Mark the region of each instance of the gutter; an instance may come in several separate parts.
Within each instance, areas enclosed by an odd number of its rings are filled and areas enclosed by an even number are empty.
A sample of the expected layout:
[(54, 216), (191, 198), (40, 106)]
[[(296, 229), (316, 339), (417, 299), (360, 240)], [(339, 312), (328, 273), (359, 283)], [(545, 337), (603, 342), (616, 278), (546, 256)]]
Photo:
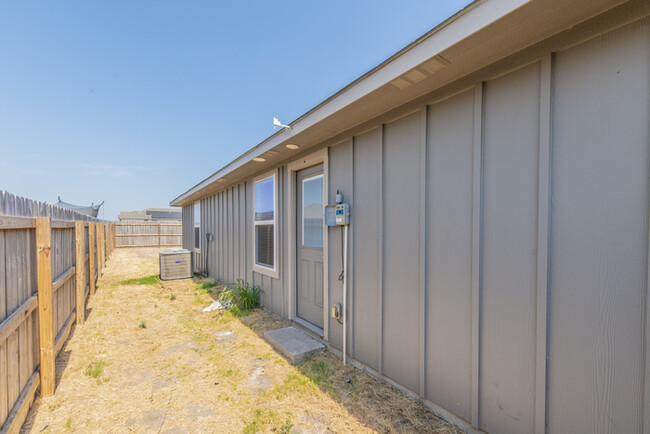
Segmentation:
[(418, 65), (431, 58), (493, 22), (533, 0), (476, 0), (463, 9), (405, 47), (371, 70), (349, 84), (290, 123), (291, 131), (282, 130), (275, 133), (231, 162), (171, 201), (170, 206), (182, 206), (184, 200), (258, 156), (286, 142), (295, 135), (305, 131), (319, 123), (329, 116), (339, 111), (351, 103), (376, 90)]

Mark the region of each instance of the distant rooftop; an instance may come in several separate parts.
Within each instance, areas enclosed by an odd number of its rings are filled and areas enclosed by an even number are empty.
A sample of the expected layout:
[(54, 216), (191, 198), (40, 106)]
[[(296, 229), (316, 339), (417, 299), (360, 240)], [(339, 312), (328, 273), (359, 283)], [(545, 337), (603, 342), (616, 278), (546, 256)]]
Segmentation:
[(118, 220), (123, 221), (180, 221), (183, 213), (177, 209), (163, 208), (149, 208), (141, 211), (123, 211), (119, 213)]

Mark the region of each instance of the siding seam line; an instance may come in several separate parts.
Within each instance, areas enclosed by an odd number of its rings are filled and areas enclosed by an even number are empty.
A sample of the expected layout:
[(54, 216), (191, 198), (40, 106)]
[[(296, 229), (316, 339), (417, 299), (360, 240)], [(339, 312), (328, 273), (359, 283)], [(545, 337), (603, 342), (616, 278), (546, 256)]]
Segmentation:
[(549, 54), (542, 59), (540, 66), (540, 98), (538, 158), (538, 213), (537, 244), (536, 327), (536, 368), (534, 421), (536, 434), (545, 434), (546, 417), (547, 353), (548, 283), (548, 263), (550, 224), (549, 205), (550, 191), (551, 118), (552, 66), (552, 55)]
[(482, 167), (482, 156), (483, 100), (483, 82), (475, 85), (474, 96), (474, 127), (472, 197), (472, 285), (471, 305), (472, 312), (471, 327), (471, 425), (479, 429), (480, 422), (479, 411), (479, 397), (480, 335), (480, 277), (481, 269), (480, 265), (481, 259), (481, 207)]
[(420, 155), (420, 218), (419, 275), (420, 297), (419, 322), (420, 330), (420, 350), (419, 365), (420, 388), (419, 392), (421, 397), (426, 397), (426, 294), (427, 290), (426, 283), (426, 271), (427, 253), (426, 249), (427, 233), (427, 224), (426, 220), (427, 204), (427, 128), (428, 106), (426, 105), (421, 108), (421, 132)]

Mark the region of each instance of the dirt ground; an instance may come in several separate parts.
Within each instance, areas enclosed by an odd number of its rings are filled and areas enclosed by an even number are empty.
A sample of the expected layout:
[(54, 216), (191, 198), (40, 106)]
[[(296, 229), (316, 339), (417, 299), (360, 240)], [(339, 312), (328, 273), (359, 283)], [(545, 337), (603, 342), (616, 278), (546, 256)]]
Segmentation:
[(417, 403), (392, 387), (350, 366), (344, 367), (333, 354), (325, 352), (294, 367), (272, 349), (262, 338), (263, 331), (287, 326), (285, 322), (258, 308), (239, 318), (228, 313), (202, 312), (215, 298), (218, 287), (202, 290), (200, 279), (136, 284), (119, 283), (125, 280), (158, 274), (158, 249), (116, 249), (99, 283), (97, 293), (88, 302), (86, 324), (76, 328), (57, 359), (57, 388), (54, 396), (37, 400), (21, 432), (145, 432), (168, 433), (204, 432), (267, 432), (290, 433), (337, 432), (417, 432), (456, 433), (461, 431), (437, 418), (421, 403)]

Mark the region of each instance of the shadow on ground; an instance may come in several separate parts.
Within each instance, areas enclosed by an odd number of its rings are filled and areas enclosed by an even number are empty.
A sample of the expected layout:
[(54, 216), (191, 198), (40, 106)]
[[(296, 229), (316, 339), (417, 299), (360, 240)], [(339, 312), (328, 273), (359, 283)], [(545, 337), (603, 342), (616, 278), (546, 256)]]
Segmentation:
[[(436, 416), (420, 401), (415, 401), (394, 387), (349, 364), (344, 365), (339, 357), (326, 350), (298, 364), (297, 368), (321, 390), (341, 405), (362, 424), (373, 430), (380, 432), (454, 433), (464, 432)], [(264, 332), (289, 326), (289, 322), (261, 309), (256, 309), (239, 318), (241, 322), (263, 339)]]

